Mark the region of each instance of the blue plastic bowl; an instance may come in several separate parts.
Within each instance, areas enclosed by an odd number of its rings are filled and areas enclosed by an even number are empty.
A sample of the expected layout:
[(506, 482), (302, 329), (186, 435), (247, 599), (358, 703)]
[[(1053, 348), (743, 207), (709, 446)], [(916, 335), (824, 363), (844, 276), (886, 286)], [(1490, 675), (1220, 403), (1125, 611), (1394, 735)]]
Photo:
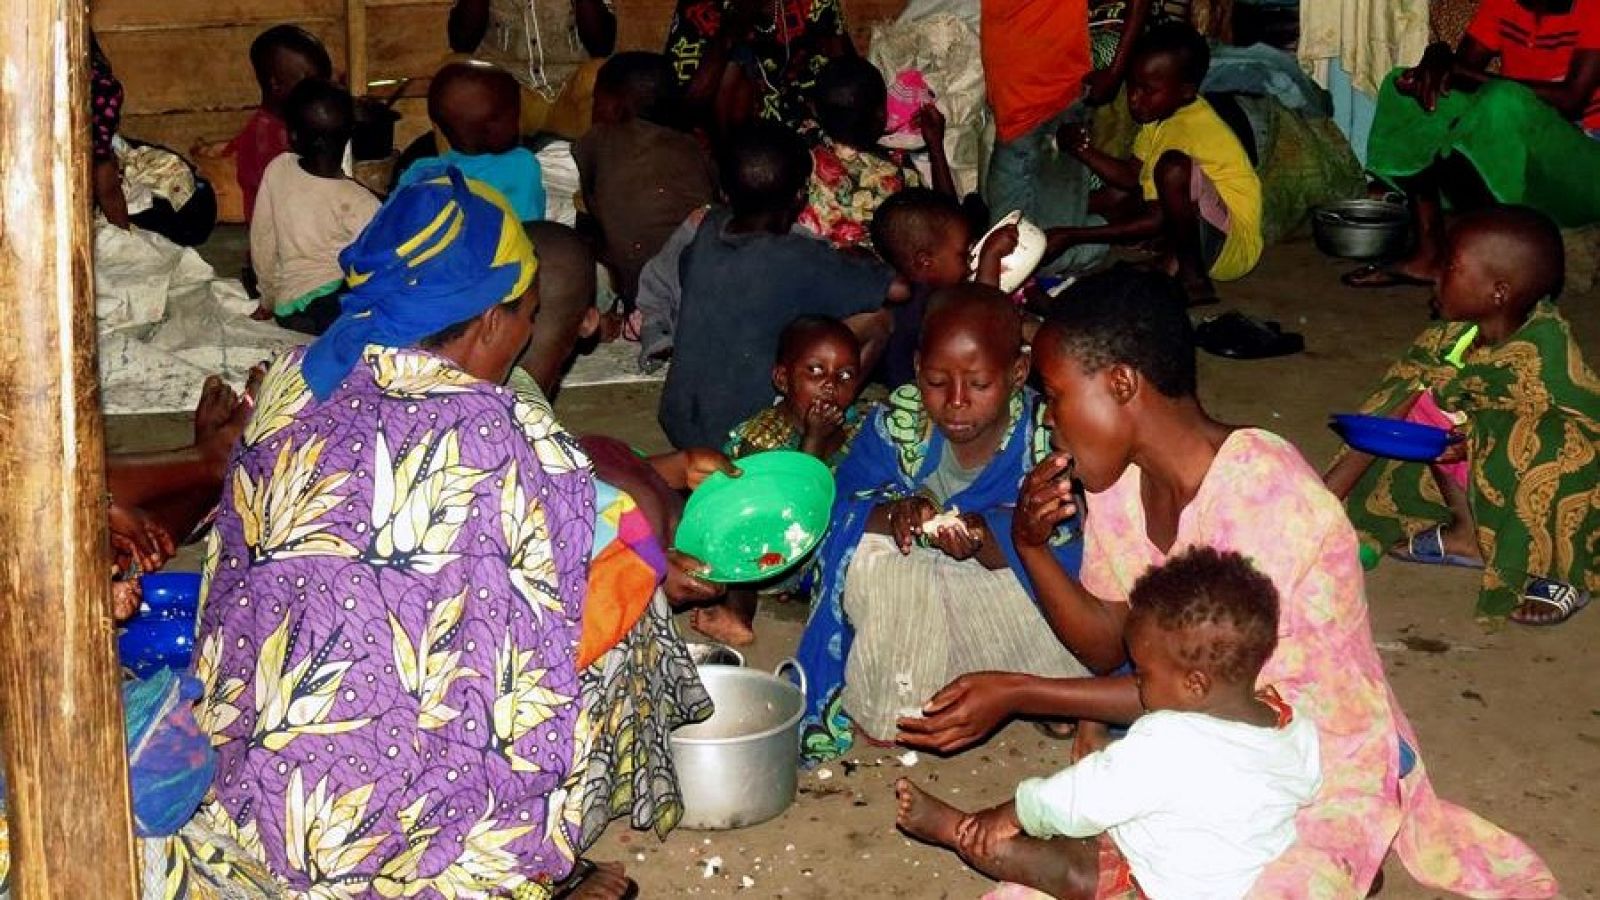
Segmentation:
[(141, 578), (142, 602), (138, 615), (126, 623), (118, 639), (118, 651), (122, 666), (142, 679), (164, 668), (187, 671), (193, 658), (201, 575), (197, 573), (151, 573)]
[(1330, 426), (1351, 448), (1380, 457), (1413, 462), (1432, 462), (1451, 444), (1461, 439), (1449, 430), (1381, 416), (1349, 414), (1331, 416)]

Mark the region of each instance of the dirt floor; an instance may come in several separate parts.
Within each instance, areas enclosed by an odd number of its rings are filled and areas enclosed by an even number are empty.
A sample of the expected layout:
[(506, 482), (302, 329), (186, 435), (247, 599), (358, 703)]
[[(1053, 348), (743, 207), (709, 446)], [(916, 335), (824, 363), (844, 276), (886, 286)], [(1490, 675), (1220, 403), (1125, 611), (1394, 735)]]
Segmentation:
[[(1519, 834), (1544, 855), (1562, 881), (1564, 897), (1594, 897), (1600, 890), (1600, 679), (1590, 653), (1600, 635), (1600, 612), (1585, 613), (1561, 628), (1484, 630), (1472, 621), (1475, 575), (1470, 572), (1387, 562), (1367, 578), (1373, 622), (1393, 686), (1420, 735), (1421, 752), (1438, 792)], [(784, 816), (734, 833), (676, 832), (664, 841), (617, 825), (592, 849), (592, 858), (623, 861), (646, 897), (743, 894), (749, 896), (975, 898), (989, 886), (950, 855), (908, 842), (893, 827), (892, 781), (906, 774), (962, 807), (987, 805), (1004, 800), (1019, 779), (1058, 769), (1065, 748), (1025, 725), (1013, 725), (980, 747), (947, 761), (923, 755), (908, 769), (894, 752), (867, 749), (801, 778), (800, 797)], [(1426, 290), (1359, 292), (1340, 287), (1336, 276), (1348, 266), (1323, 258), (1306, 242), (1271, 247), (1258, 273), (1222, 289), (1227, 307), (1275, 319), (1307, 336), (1307, 353), (1278, 361), (1239, 363), (1202, 356), (1201, 387), (1208, 406), (1223, 420), (1273, 429), (1294, 441), (1319, 465), (1333, 453), (1337, 441), (1325, 426), (1328, 413), (1353, 409), (1389, 362), (1427, 322)], [(633, 385), (569, 390), (558, 399), (557, 412), (570, 430), (612, 434), (649, 450), (667, 446), (655, 423), (656, 387)], [(750, 664), (769, 669), (795, 650), (805, 610), (791, 603), (761, 610), (758, 642), (746, 651)], [(175, 417), (124, 417), (109, 423), (114, 447), (132, 449), (180, 442), (188, 424)], [(1592, 364), (1600, 361), (1600, 292), (1563, 302)], [(1419, 898), (1437, 895), (1419, 887), (1392, 858), (1384, 897)], [(223, 273), (237, 269), (212, 256)], [(709, 872), (706, 862), (718, 858), (721, 869)]]

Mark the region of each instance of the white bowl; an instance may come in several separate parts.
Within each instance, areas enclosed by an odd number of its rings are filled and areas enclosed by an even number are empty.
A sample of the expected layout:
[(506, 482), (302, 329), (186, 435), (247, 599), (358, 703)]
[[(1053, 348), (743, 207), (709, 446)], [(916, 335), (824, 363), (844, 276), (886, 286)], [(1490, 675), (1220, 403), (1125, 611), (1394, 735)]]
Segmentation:
[(981, 252), (989, 237), (1003, 227), (1015, 224), (1018, 229), (1018, 242), (1016, 248), (1002, 260), (999, 289), (1008, 294), (1017, 290), (1038, 265), (1046, 250), (1046, 236), (1040, 228), (1023, 218), (1021, 212), (1015, 210), (998, 221), (972, 248), (969, 265), (975, 275)]

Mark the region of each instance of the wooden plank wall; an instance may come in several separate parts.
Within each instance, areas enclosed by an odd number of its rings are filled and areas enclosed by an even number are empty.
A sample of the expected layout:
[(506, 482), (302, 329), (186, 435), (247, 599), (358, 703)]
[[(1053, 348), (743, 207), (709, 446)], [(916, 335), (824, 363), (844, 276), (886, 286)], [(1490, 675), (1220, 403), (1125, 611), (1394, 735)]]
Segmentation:
[[(225, 139), (236, 133), (259, 101), (259, 91), (248, 63), (248, 46), (259, 32), (282, 21), (298, 23), (324, 40), (341, 74), (346, 69), (345, 0), (94, 0), (90, 12), (97, 36), (126, 92), (123, 133), (186, 152), (199, 140)], [(451, 0), (367, 0), (369, 78), (428, 78), (447, 51), (445, 24)], [(674, 0), (615, 0), (619, 21), (619, 48), (656, 50), (663, 47)], [(844, 0), (847, 16), (861, 48), (872, 23), (897, 16), (905, 0)], [(402, 142), (426, 129), (423, 82), (413, 85), (398, 106), (404, 117), (397, 131)]]

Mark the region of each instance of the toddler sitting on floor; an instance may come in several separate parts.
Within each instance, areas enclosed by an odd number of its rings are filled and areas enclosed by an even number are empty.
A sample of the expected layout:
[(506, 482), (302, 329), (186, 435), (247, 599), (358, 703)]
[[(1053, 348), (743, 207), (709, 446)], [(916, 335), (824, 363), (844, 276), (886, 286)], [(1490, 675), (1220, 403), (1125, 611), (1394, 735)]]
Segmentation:
[(487, 63), (465, 62), (445, 65), (434, 77), (428, 93), (428, 116), (449, 146), (436, 156), (417, 159), (398, 179), (397, 188), (414, 182), (434, 164), (441, 163), (457, 168), (469, 178), (487, 183), (503, 195), (523, 223), (545, 218), (546, 200), (541, 167), (534, 153), (519, 143), (520, 86), (510, 74)]
[(1245, 897), (1262, 870), (1296, 841), (1295, 815), (1316, 795), (1321, 783), (1318, 738), (1314, 723), (1298, 715), (1270, 688), (1257, 692), (1256, 679), (1277, 644), (1278, 596), (1273, 584), (1240, 554), (1195, 546), (1142, 576), (1132, 590), (1125, 633), (1144, 712), (1121, 740), (1050, 777), (1023, 780), (1012, 801), (971, 815), (962, 813), (902, 779), (896, 784), (900, 827), (915, 838), (954, 850), (981, 872), (1005, 881), (1025, 884), (1058, 898), (1145, 896), (1197, 900)]
[(1483, 568), (1477, 616), (1535, 625), (1559, 624), (1587, 604), (1600, 586), (1600, 481), (1595, 477), (1600, 443), (1600, 384), (1554, 301), (1565, 277), (1561, 234), (1546, 216), (1527, 207), (1499, 206), (1464, 215), (1450, 232), (1436, 303), (1442, 319), (1417, 338), (1362, 407), (1364, 412), (1447, 423), (1459, 418), (1467, 439), (1432, 464), (1382, 460), (1357, 452), (1342, 453), (1326, 476), (1330, 489), (1342, 498), (1370, 560), (1386, 550), (1407, 561)]
[(363, 186), (342, 173), (342, 161), (353, 129), (354, 109), (350, 95), (342, 88), (320, 78), (307, 78), (290, 93), (285, 109), (293, 151), (280, 154), (266, 169), (250, 230), (250, 252), (261, 294), (259, 318), (273, 317), (282, 327), (318, 336), (339, 316), (345, 278), (339, 264), (339, 253), (356, 239), (379, 208), (379, 201)]

